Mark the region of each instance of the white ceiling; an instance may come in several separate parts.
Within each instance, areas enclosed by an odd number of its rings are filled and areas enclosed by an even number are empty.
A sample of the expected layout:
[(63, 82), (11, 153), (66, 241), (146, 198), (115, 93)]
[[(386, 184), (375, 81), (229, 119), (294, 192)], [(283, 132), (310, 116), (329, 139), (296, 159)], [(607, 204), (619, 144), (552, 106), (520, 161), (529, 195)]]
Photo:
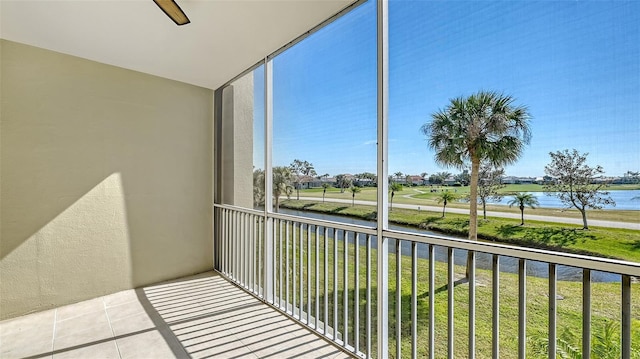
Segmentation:
[(192, 22), (178, 27), (150, 0), (0, 0), (0, 37), (5, 39), (184, 82), (212, 89), (216, 89), (266, 56), (354, 2), (347, 0), (176, 0)]

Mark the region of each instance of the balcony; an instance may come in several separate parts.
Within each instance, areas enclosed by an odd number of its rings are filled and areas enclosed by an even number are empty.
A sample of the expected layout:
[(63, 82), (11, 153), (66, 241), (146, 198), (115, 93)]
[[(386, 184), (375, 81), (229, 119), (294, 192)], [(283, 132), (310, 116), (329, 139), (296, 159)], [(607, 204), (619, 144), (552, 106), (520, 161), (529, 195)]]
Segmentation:
[[(179, 30), (158, 10), (161, 21), (147, 11), (152, 2), (91, 2), (2, 1), (1, 77), (1, 123), (0, 358), (81, 357), (186, 357), (535, 358), (540, 357), (637, 358), (640, 351), (640, 263), (601, 258), (389, 229), (389, 184), (383, 179), (372, 196), (377, 221), (366, 226), (276, 213), (283, 188), (274, 189), (274, 168), (285, 169), (292, 156), (318, 156), (335, 178), (360, 170), (384, 179), (414, 158), (417, 170), (439, 170), (427, 158), (418, 125), (449, 98), (489, 85), (526, 94), (540, 111), (541, 137), (549, 141), (536, 148), (536, 165), (525, 170), (544, 171), (539, 156), (570, 139), (594, 146), (624, 170), (636, 170), (637, 144), (632, 120), (637, 117), (637, 38), (634, 1), (591, 4), (558, 2), (559, 11), (535, 2), (396, 2), (364, 0), (234, 2), (181, 0), (193, 23)], [(571, 129), (555, 129), (568, 118), (576, 121)], [(576, 51), (591, 50), (599, 56), (578, 56)], [(486, 53), (482, 70), (475, 53)], [(611, 32), (584, 22), (593, 19)]]
[(5, 358), (200, 358), (247, 358), (251, 357), (270, 358), (346, 358), (350, 356), (302, 326), (237, 287), (213, 272), (206, 272), (201, 274), (132, 290), (123, 291), (95, 299), (0, 322), (0, 357)]
[[(295, 320), (359, 357), (495, 357), (555, 357), (559, 355), (580, 355), (584, 357), (601, 357), (603, 315), (620, 319), (607, 323), (613, 336), (606, 344), (622, 358), (632, 358), (632, 342), (639, 340), (632, 336), (632, 318), (640, 317), (639, 264), (481, 242), (475, 242), (385, 230), (383, 242), (377, 240), (378, 231), (372, 228), (278, 214), (271, 214), (227, 206), (217, 206), (215, 211), (216, 235), (216, 268), (223, 275)], [(573, 334), (580, 346), (567, 342), (566, 332)], [(467, 257), (471, 264), (465, 277)], [(596, 286), (600, 296), (593, 296), (592, 292)], [(605, 278), (614, 283), (600, 283)]]

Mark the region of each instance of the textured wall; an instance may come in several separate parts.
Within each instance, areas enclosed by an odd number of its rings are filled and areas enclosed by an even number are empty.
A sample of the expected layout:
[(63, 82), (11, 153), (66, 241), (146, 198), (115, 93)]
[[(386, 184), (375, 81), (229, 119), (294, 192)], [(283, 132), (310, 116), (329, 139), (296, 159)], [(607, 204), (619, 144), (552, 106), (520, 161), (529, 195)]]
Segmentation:
[(0, 129), (0, 319), (87, 299), (120, 290), (210, 269), (212, 264), (211, 221), (212, 131), (212, 91), (205, 89), (12, 42), (0, 40), (1, 90)]
[(224, 88), (222, 98), (222, 158), (223, 162), (222, 171), (223, 203), (248, 208), (253, 208), (253, 136), (254, 114), (254, 82), (253, 71), (234, 81), (231, 85)]

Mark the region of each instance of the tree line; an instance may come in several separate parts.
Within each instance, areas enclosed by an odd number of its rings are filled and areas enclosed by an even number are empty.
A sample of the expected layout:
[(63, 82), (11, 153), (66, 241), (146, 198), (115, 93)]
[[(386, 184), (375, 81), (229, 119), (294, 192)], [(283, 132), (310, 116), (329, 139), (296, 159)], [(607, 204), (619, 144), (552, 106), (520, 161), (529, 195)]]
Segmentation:
[[(470, 205), (469, 240), (477, 240), (478, 203), (482, 206), (483, 215), (486, 219), (486, 205), (489, 200), (501, 200), (503, 195), (497, 191), (504, 186), (501, 181), (504, 176), (504, 166), (517, 162), (531, 138), (530, 120), (531, 116), (526, 106), (516, 104), (512, 96), (492, 91), (480, 91), (469, 96), (451, 99), (448, 105), (431, 115), (431, 120), (423, 125), (420, 130), (426, 137), (430, 148), (435, 151), (435, 162), (441, 166), (461, 169), (461, 173), (455, 176), (455, 180), (462, 184), (470, 184), (469, 201)], [(616, 205), (605, 189), (606, 182), (597, 180), (603, 178), (604, 170), (600, 165), (593, 167), (586, 164), (588, 153), (565, 149), (549, 153), (551, 161), (544, 169), (547, 178), (551, 180), (545, 182), (544, 189), (545, 193), (556, 196), (569, 208), (576, 208), (582, 215), (583, 229), (588, 230), (587, 209), (600, 209), (607, 205)], [(328, 174), (318, 176), (312, 163), (296, 159), (290, 165), (273, 167), (273, 195), (276, 212), (279, 207), (279, 200), (282, 195), (290, 196), (295, 190), (298, 199), (302, 183), (310, 177), (327, 178)], [(376, 174), (364, 172), (360, 177), (345, 174), (335, 175), (335, 184), (343, 192), (350, 188), (354, 205), (356, 195), (360, 190), (353, 179), (362, 178), (376, 182)], [(257, 168), (254, 172), (254, 206), (264, 205), (264, 171)], [(523, 215), (524, 207), (535, 207), (538, 203), (532, 195), (516, 194), (510, 205), (518, 205)], [(389, 179), (390, 202), (392, 206), (395, 193), (403, 189), (397, 184), (404, 174), (396, 171)], [(441, 184), (453, 175), (447, 172), (439, 172), (428, 177), (431, 183)], [(624, 176), (631, 181), (640, 180), (640, 173), (630, 171)], [(323, 199), (329, 184), (323, 183)], [(452, 198), (441, 198), (446, 205)], [(424, 177), (428, 174), (424, 172), (420, 175)]]

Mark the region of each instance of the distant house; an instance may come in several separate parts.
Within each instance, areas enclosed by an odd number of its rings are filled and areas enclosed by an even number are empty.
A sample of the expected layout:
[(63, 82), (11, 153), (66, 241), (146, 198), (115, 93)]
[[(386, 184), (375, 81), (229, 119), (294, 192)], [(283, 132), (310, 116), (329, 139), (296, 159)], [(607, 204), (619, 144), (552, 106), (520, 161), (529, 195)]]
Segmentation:
[(410, 176), (406, 176), (406, 184), (409, 185), (417, 186), (420, 185), (425, 185), (427, 181), (424, 177), (417, 175), (408, 175)]
[(300, 188), (303, 189), (308, 189), (314, 187), (319, 187), (321, 186), (320, 181), (318, 178), (311, 176), (302, 176), (300, 179)]
[(375, 186), (375, 181), (371, 179), (367, 178), (356, 178), (353, 180), (353, 184), (360, 187), (371, 186)]
[[(501, 183), (504, 184), (532, 184), (537, 183), (538, 178), (534, 177), (524, 177), (510, 176), (506, 176), (502, 178)], [(542, 177), (538, 177), (542, 182)]]
[(337, 181), (335, 177), (326, 177), (328, 178), (323, 178), (321, 184), (328, 183), (330, 185), (335, 187), (337, 183)]
[(514, 176), (504, 176), (506, 177), (502, 177), (501, 183), (504, 184), (517, 184), (518, 182), (518, 178)]
[(300, 182), (301, 186), (300, 187), (301, 189), (320, 188), (326, 183), (333, 187), (337, 187), (337, 181), (335, 177), (324, 177), (320, 178), (311, 176), (303, 176)]
[(532, 184), (535, 182), (535, 178), (533, 177), (518, 177), (517, 179), (517, 183), (520, 184)]
[(393, 176), (390, 178), (390, 182), (401, 184), (403, 184), (403, 185), (407, 183), (406, 177), (399, 177)]
[(443, 184), (447, 186), (452, 186), (459, 182), (453, 177), (449, 177), (445, 179)]

